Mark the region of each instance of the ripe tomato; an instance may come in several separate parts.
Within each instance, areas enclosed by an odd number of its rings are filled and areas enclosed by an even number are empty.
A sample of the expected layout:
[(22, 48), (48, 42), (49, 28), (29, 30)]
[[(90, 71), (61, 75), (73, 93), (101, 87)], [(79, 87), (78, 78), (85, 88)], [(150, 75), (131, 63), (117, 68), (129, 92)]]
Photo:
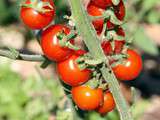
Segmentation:
[(107, 7), (112, 6), (112, 0), (91, 0), (91, 1), (94, 5), (103, 9), (106, 9)]
[(125, 41), (120, 41), (116, 40), (114, 41), (115, 47), (113, 50), (111, 43), (112, 42), (107, 41), (103, 41), (101, 44), (103, 50), (106, 56), (114, 54), (120, 54), (122, 50), (125, 43)]
[(60, 62), (57, 63), (57, 71), (59, 74), (59, 75), (63, 82), (71, 86), (77, 86), (88, 81), (89, 80), (91, 75), (91, 71), (88, 69), (81, 70), (78, 66), (77, 62), (75, 61), (81, 56), (78, 54), (74, 53), (73, 55), (72, 53), (72, 57), (71, 55), (67, 60)]
[(41, 46), (44, 53), (50, 60), (57, 61), (61, 61), (66, 59), (70, 56), (73, 51), (73, 50), (70, 49), (66, 47), (61, 47), (59, 43), (59, 39), (57, 38), (57, 34), (63, 31), (67, 36), (70, 32), (70, 29), (67, 27), (63, 25), (59, 25), (61, 24), (57, 25), (53, 25), (48, 28), (42, 32), (41, 42)]
[(102, 106), (100, 106), (97, 110), (99, 113), (103, 115), (111, 111), (115, 108), (115, 102), (113, 97), (111, 93), (110, 92), (106, 92), (104, 96), (104, 104), (103, 102)]
[(142, 60), (139, 54), (136, 52), (132, 50), (128, 49), (127, 54), (128, 54), (128, 58), (124, 61), (124, 64), (120, 64), (114, 67), (113, 66), (113, 71), (116, 77), (120, 80), (125, 80), (123, 81), (131, 80), (135, 79), (140, 73), (142, 69)]
[(125, 33), (122, 27), (119, 26), (117, 30), (116, 29), (116, 33), (120, 36), (121, 36), (125, 37)]
[(80, 86), (76, 87), (73, 87), (71, 91), (72, 95), (72, 98), (75, 103), (80, 109), (85, 110), (94, 110), (98, 107), (103, 103), (103, 93), (102, 89), (98, 88), (99, 89), (92, 89), (91, 87), (85, 86)]
[[(92, 2), (88, 4), (90, 5), (87, 6), (87, 11), (89, 15), (94, 16), (101, 16), (103, 14), (104, 10), (100, 8), (99, 8), (92, 4)], [(92, 22), (96, 30), (102, 30), (103, 27), (104, 19), (98, 19), (100, 20), (96, 20)]]
[[(89, 15), (94, 16), (101, 16), (104, 12), (104, 10), (95, 6), (96, 5), (93, 5), (92, 1), (87, 7), (87, 11)], [(97, 32), (97, 34), (100, 34), (103, 28), (104, 20), (105, 19), (100, 19), (92, 21), (92, 23)], [(125, 35), (124, 31), (122, 27), (118, 27), (117, 31), (116, 31), (118, 35), (125, 36)], [(109, 29), (113, 29), (115, 26), (113, 23), (108, 20), (107, 23), (108, 30)]]
[[(113, 50), (111, 43), (112, 42), (107, 41), (103, 41), (101, 44), (101, 46), (106, 56), (109, 55), (116, 54), (120, 54), (122, 50), (125, 43), (125, 41), (124, 40), (120, 41), (118, 40), (114, 40), (115, 47)], [(121, 36), (125, 36), (125, 32), (124, 32), (123, 28), (119, 27), (117, 30), (117, 34)]]
[(125, 6), (122, 0), (120, 0), (120, 3), (116, 6), (114, 6), (114, 11), (117, 18), (122, 21), (124, 19), (125, 15)]
[[(29, 28), (34, 29), (41, 29), (47, 26), (53, 19), (55, 15), (55, 11), (54, 9), (50, 11), (42, 13), (43, 12), (38, 12), (37, 10), (33, 8), (25, 7), (22, 6), (21, 9), (20, 14), (21, 18), (25, 25), (27, 25)], [(54, 5), (53, 0), (40, 0), (44, 2), (49, 2), (52, 7), (54, 8)], [(25, 4), (31, 5), (31, 0), (26, 0)], [(46, 7), (44, 8), (51, 9), (47, 7)]]

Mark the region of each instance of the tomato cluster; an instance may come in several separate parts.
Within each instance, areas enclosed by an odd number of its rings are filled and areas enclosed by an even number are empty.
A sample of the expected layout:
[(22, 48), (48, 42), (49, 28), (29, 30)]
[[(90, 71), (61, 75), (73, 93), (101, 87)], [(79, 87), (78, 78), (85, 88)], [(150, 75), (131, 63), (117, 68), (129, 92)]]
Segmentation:
[[(99, 78), (99, 83), (93, 87), (89, 82), (94, 80), (98, 76), (93, 74), (98, 69), (97, 65), (90, 66), (89, 64), (85, 63), (86, 56), (89, 54), (87, 51), (80, 49), (78, 50), (74, 49), (75, 43), (74, 38), (66, 39), (71, 33), (72, 28), (66, 25), (59, 24), (49, 25), (54, 20), (55, 14), (55, 8), (54, 4), (52, 0), (26, 0), (21, 7), (21, 18), (24, 23), (28, 27), (33, 30), (42, 30), (40, 41), (41, 47), (45, 56), (52, 61), (55, 61), (57, 65), (56, 68), (60, 78), (66, 84), (72, 87), (71, 92), (73, 100), (78, 107), (83, 110), (95, 110), (103, 115), (111, 111), (115, 108), (115, 103), (112, 95), (108, 87), (106, 88), (101, 87), (103, 78), (101, 74)], [(142, 68), (142, 61), (140, 55), (136, 52), (130, 49), (125, 50), (125, 40), (113, 39), (109, 40), (105, 37), (101, 38), (101, 46), (106, 56), (113, 59), (109, 59), (111, 64), (120, 62), (119, 60), (115, 59), (114, 55), (120, 55), (125, 54), (125, 58), (121, 59), (121, 63), (118, 64), (112, 67), (114, 73), (118, 80), (131, 80), (136, 78), (139, 74)], [(91, 0), (87, 7), (87, 11), (90, 16), (99, 16), (103, 15), (106, 10), (112, 9), (114, 13), (118, 20), (123, 21), (125, 14), (125, 7), (123, 1), (121, 0), (118, 5), (114, 5), (111, 0)], [(106, 24), (107, 32), (113, 29), (118, 36), (125, 37), (125, 33), (122, 27), (111, 22), (109, 18), (105, 21), (102, 17), (101, 19), (91, 21), (94, 26), (98, 36), (102, 36), (104, 24), (105, 26)], [(85, 68), (81, 69), (81, 67), (83, 64)]]
[[(125, 51), (127, 57), (121, 62), (124, 62), (113, 67), (113, 71), (117, 79), (126, 81), (127, 80), (132, 80), (136, 78), (140, 73), (142, 69), (142, 60), (140, 56), (136, 51), (129, 49)], [(90, 0), (92, 1), (88, 4), (87, 11), (89, 15), (94, 17), (101, 16), (103, 15), (106, 10), (112, 9), (114, 13), (118, 20), (123, 21), (123, 20), (125, 16), (125, 6), (122, 0), (120, 0), (119, 4), (118, 5), (114, 5), (112, 2), (112, 0)], [(125, 50), (125, 40), (119, 40), (114, 39), (110, 40), (102, 40), (101, 46), (106, 56), (111, 56), (120, 54), (124, 54), (123, 51), (124, 48)], [(122, 27), (118, 25), (114, 24), (109, 20), (111, 19), (107, 19), (106, 24), (107, 30), (111, 30), (113, 29), (115, 30), (117, 35), (124, 37), (125, 37), (125, 33)], [(104, 24), (105, 20), (103, 19), (99, 19), (97, 20), (93, 20), (92, 23), (98, 35), (100, 35), (102, 31)], [(117, 60), (112, 59), (110, 62), (112, 63), (117, 62)]]

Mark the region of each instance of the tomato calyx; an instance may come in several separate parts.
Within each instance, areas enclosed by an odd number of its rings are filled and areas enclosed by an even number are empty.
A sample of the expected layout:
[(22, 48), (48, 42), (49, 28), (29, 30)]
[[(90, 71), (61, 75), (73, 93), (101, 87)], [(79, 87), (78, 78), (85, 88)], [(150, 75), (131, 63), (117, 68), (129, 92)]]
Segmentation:
[(54, 9), (54, 8), (49, 2), (45, 2), (40, 0), (30, 0), (30, 1), (29, 5), (28, 3), (22, 3), (21, 6), (25, 8), (31, 8), (40, 13), (44, 13), (53, 11)]
[(68, 35), (67, 36), (63, 30), (62, 31), (57, 33), (56, 37), (58, 38), (60, 46), (63, 47), (67, 47), (73, 50), (77, 50), (81, 49), (79, 48), (72, 43), (74, 43), (73, 39), (77, 37), (77, 33), (73, 32), (72, 32)]
[(88, 82), (87, 81), (84, 85), (89, 87), (93, 89), (95, 89), (99, 87), (99, 80), (94, 78), (90, 79)]
[(79, 57), (76, 61), (77, 62), (80, 69), (82, 70), (87, 68), (92, 70), (96, 70), (94, 69), (99, 65), (100, 65), (105, 61), (102, 59), (93, 59), (89, 53), (87, 53)]

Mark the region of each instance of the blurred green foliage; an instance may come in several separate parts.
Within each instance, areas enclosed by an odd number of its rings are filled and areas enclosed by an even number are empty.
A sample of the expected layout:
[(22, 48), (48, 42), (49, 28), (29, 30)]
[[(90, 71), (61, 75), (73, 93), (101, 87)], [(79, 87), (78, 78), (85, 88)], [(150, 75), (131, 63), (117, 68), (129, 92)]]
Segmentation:
[(160, 8), (160, 1), (158, 0), (127, 0), (128, 6), (127, 10), (127, 14), (126, 21), (127, 19), (127, 24), (125, 24), (127, 33), (127, 36), (129, 40), (133, 39), (133, 43), (147, 53), (151, 54), (152, 55), (159, 55), (159, 52), (158, 47), (147, 35), (145, 29), (145, 25), (149, 25), (158, 24), (160, 23), (160, 14), (159, 16)]
[[(12, 71), (10, 67), (10, 61), (6, 60), (1, 58), (0, 65), (0, 120), (47, 120), (52, 116), (56, 117), (56, 120), (77, 120), (74, 116), (74, 112), (72, 110), (70, 100), (67, 99), (64, 95), (63, 89), (62, 88), (59, 82), (55, 80), (49, 80), (42, 77), (38, 72), (32, 76), (31, 76), (26, 79), (21, 79), (23, 78), (19, 74)], [(109, 113), (104, 116), (99, 116), (101, 115), (96, 112), (87, 112), (83, 111), (78, 113), (80, 114), (82, 113), (83, 118), (81, 119), (86, 120), (120, 120), (119, 117), (118, 113), (115, 109), (115, 111)], [(149, 101), (143, 100), (139, 100), (141, 101), (136, 102), (132, 108), (132, 111), (135, 118), (135, 120), (138, 120), (140, 116), (142, 116), (144, 112), (149, 106), (150, 105)]]
[(58, 103), (63, 96), (64, 94), (62, 88), (58, 85), (59, 83), (55, 81), (51, 80), (43, 79), (38, 74), (28, 78), (29, 79), (22, 80), (21, 76), (14, 72), (10, 70), (9, 64), (1, 64), (0, 67), (0, 120), (46, 120), (51, 116), (52, 112), (55, 112)]
[(10, 1), (12, 0), (0, 0), (0, 25), (6, 25), (16, 22), (18, 22), (19, 18), (19, 10), (20, 0)]

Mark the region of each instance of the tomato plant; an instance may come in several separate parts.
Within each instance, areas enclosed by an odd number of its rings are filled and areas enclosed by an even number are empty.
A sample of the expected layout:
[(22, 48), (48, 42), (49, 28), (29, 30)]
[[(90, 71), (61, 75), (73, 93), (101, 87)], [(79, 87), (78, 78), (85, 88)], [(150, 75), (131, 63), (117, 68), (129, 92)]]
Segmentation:
[(48, 28), (42, 32), (41, 42), (41, 46), (44, 53), (50, 60), (59, 61), (65, 60), (66, 59), (70, 56), (73, 51), (74, 50), (72, 50), (67, 47), (62, 47), (59, 43), (59, 38), (58, 40), (57, 36), (62, 33), (66, 34), (66, 35), (70, 33), (70, 29), (67, 27), (63, 25), (57, 24), (58, 25), (53, 25)]
[[(35, 1), (35, 2), (30, 1), (32, 0), (25, 0), (27, 1), (23, 4), (22, 5), (20, 13), (21, 17), (21, 19), (24, 23), (26, 25), (30, 28), (33, 29), (41, 29), (47, 26), (53, 19), (55, 15), (55, 13), (54, 4), (52, 0), (41, 0), (41, 3)], [(39, 4), (45, 5), (43, 6), (39, 7), (40, 5)], [(46, 4), (45, 6), (46, 2), (48, 3), (47, 6)]]
[(85, 110), (94, 110), (103, 103), (103, 93), (102, 89), (98, 88), (94, 89), (90, 87), (86, 86), (80, 86), (76, 87), (73, 87), (71, 92), (72, 94), (72, 98), (73, 100), (80, 109)]
[(124, 60), (122, 64), (116, 65), (118, 66), (113, 67), (113, 70), (117, 78), (121, 80), (132, 80), (136, 78), (140, 73), (142, 69), (142, 60), (139, 54), (136, 52), (132, 50), (128, 49), (127, 54), (128, 55), (127, 59)]
[(78, 53), (73, 53), (75, 54), (71, 54), (73, 55), (66, 60), (61, 62), (58, 62), (57, 65), (57, 70), (59, 74), (59, 75), (63, 82), (71, 86), (77, 86), (88, 81), (90, 79), (91, 75), (91, 71), (89, 69), (85, 69), (81, 70), (79, 67), (77, 62), (75, 61), (80, 57), (79, 53), (77, 54)]
[[(129, 80), (133, 79), (138, 76), (142, 68), (142, 61), (139, 55), (135, 51), (128, 49), (128, 47), (124, 46), (126, 40), (122, 40), (126, 34), (121, 26), (121, 25), (125, 16), (125, 7), (123, 1), (121, 0), (118, 5), (111, 4), (113, 0), (91, 0), (87, 7), (87, 10), (85, 11), (84, 7), (80, 0), (69, 0), (71, 7), (71, 12), (63, 13), (62, 16), (57, 14), (56, 17), (57, 17), (53, 24), (49, 26), (53, 19), (54, 21), (55, 12), (58, 13), (59, 12), (55, 11), (54, 4), (52, 0), (26, 0), (21, 7), (21, 18), (24, 23), (30, 28), (36, 31), (36, 37), (40, 38), (40, 44), (43, 51), (44, 55), (29, 55), (21, 54), (20, 52), (13, 49), (9, 50), (1, 51), (2, 56), (6, 56), (10, 58), (15, 59), (35, 61), (43, 61), (42, 67), (44, 68), (48, 66), (52, 61), (56, 63), (58, 77), (64, 82), (63, 87), (67, 94), (72, 94), (72, 98), (75, 103), (80, 109), (85, 110), (97, 110), (100, 114), (104, 114), (111, 111), (115, 106), (114, 99), (117, 104), (118, 111), (120, 111), (121, 119), (126, 120), (132, 120), (128, 107), (124, 100), (123, 96), (120, 91), (119, 84), (116, 77), (121, 80)], [(67, 116), (69, 115), (64, 113), (68, 110), (68, 106), (62, 105), (64, 106), (58, 106), (65, 111), (62, 115)], [(93, 25), (98, 34), (98, 37), (97, 35), (90, 24), (94, 24)], [(110, 92), (106, 92), (104, 96), (103, 92), (107, 90), (112, 91), (112, 95)], [(85, 49), (86, 51), (81, 50), (77, 51), (77, 46), (79, 50), (80, 49)], [(112, 62), (117, 62), (117, 64), (112, 65)], [(67, 103), (63, 98), (62, 103)], [(125, 55), (125, 50), (127, 50), (127, 55)], [(127, 58), (123, 60), (123, 56)], [(118, 3), (119, 1), (113, 1)], [(122, 38), (120, 42), (119, 38)], [(90, 16), (89, 18), (88, 13)], [(117, 18), (116, 20), (115, 15)], [(114, 73), (116, 76), (115, 78)], [(61, 119), (64, 120), (65, 118)]]
[(115, 108), (115, 104), (114, 99), (112, 95), (108, 90), (104, 95), (104, 101), (102, 105), (97, 109), (98, 112), (103, 115), (111, 111)]

